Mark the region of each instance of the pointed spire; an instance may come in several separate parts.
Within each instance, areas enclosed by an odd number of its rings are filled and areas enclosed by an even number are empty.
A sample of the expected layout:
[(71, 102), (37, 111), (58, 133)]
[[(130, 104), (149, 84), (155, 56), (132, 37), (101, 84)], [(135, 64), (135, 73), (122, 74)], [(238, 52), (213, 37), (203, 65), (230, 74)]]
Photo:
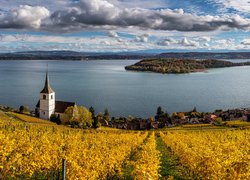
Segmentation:
[(54, 92), (52, 88), (51, 88), (49, 83), (48, 68), (48, 63), (47, 65), (47, 69), (46, 73), (45, 84), (43, 90), (39, 93), (44, 93), (49, 94)]

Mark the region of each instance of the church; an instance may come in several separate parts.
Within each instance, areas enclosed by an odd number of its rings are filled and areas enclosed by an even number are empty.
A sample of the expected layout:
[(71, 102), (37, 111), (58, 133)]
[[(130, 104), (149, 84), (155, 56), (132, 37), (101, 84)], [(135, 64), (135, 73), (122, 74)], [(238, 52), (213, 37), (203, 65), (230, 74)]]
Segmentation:
[(61, 119), (65, 118), (66, 116), (64, 113), (67, 108), (72, 106), (75, 107), (76, 105), (77, 104), (73, 102), (57, 101), (56, 102), (55, 93), (51, 87), (49, 81), (48, 71), (47, 70), (46, 74), (44, 87), (40, 93), (39, 101), (38, 102), (36, 106), (36, 115), (40, 118), (45, 120), (49, 120), (52, 114), (54, 114)]

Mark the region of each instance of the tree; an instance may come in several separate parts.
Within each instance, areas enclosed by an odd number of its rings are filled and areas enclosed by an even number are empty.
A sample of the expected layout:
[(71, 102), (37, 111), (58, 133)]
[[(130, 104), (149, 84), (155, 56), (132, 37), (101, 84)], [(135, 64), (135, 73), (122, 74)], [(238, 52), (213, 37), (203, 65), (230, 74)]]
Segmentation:
[(90, 112), (92, 116), (93, 122), (92, 123), (92, 127), (96, 129), (97, 128), (101, 126), (100, 122), (99, 121), (99, 117), (98, 119), (95, 115), (95, 112), (94, 107), (91, 106), (89, 109)]
[(159, 122), (160, 123), (160, 127), (163, 127), (167, 124), (172, 124), (171, 118), (170, 117), (168, 113), (169, 112), (165, 112), (163, 111), (161, 106), (160, 105), (157, 109), (156, 115), (155, 117), (155, 121)]
[(71, 106), (66, 109), (65, 114), (67, 114), (69, 117), (69, 124), (71, 124), (71, 125), (83, 128), (87, 128), (92, 126), (93, 121), (92, 117), (92, 113), (86, 108), (82, 106)]
[(183, 120), (184, 118), (185, 120), (185, 114), (183, 112), (179, 112), (177, 115), (178, 118)]
[(250, 122), (250, 114), (247, 114), (247, 122)]
[(157, 109), (157, 115), (159, 116), (163, 114), (164, 114), (164, 113), (161, 106), (160, 105)]
[(65, 111), (65, 114), (68, 115), (68, 122), (64, 122), (66, 123), (73, 124), (73, 123), (75, 124), (79, 124), (80, 122), (79, 114), (78, 111), (78, 107), (76, 106), (70, 106), (72, 107), (68, 107)]
[(79, 109), (78, 110), (80, 121), (80, 126), (84, 128), (87, 128), (92, 126), (93, 119), (92, 118), (92, 113), (88, 111), (88, 109), (82, 106), (81, 106), (77, 108)]
[(173, 112), (172, 115), (173, 118), (176, 118), (177, 117), (177, 113), (175, 112)]
[(151, 123), (154, 121), (153, 117), (149, 117), (148, 121)]
[(132, 121), (136, 118), (134, 117), (130, 115), (129, 115), (127, 119), (128, 121)]
[(223, 125), (223, 121), (222, 118), (219, 117), (215, 118), (215, 119), (213, 123), (214, 125), (219, 126)]
[(155, 118), (156, 122), (157, 121), (164, 115), (164, 111), (163, 111), (161, 106), (160, 105), (157, 109), (156, 115)]
[(104, 121), (105, 119), (108, 123), (110, 120), (110, 115), (108, 109), (106, 108), (104, 112), (104, 117), (103, 115)]
[(192, 112), (197, 112), (197, 110), (195, 106), (194, 109), (193, 108)]
[(61, 121), (59, 115), (57, 116), (56, 114), (52, 114), (50, 118), (50, 121), (55, 123), (59, 125), (60, 123), (61, 125)]
[(22, 113), (29, 114), (29, 108), (26, 106), (21, 105), (19, 108), (19, 112)]
[(102, 113), (98, 113), (97, 117), (96, 115), (93, 125), (94, 124), (93, 128), (96, 128), (101, 127), (101, 122), (103, 121), (104, 117)]
[(92, 115), (92, 119), (96, 118), (95, 117), (95, 111), (94, 107), (91, 106), (89, 109), (89, 111), (90, 111)]
[(100, 127), (101, 125), (100, 121), (98, 120), (100, 120), (99, 116), (98, 116), (94, 118), (92, 125), (93, 129), (94, 127), (95, 129)]

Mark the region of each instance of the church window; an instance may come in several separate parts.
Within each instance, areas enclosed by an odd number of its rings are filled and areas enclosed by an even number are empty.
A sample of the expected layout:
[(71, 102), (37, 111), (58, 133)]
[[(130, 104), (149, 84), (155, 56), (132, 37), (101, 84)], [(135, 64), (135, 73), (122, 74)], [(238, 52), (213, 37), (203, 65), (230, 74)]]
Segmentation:
[(46, 99), (46, 95), (43, 95), (43, 99)]

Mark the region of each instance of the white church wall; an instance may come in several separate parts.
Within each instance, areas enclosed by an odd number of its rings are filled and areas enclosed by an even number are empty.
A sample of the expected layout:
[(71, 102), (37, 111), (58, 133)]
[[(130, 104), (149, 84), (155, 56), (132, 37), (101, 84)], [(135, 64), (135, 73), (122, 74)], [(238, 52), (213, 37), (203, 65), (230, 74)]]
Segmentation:
[[(41, 93), (40, 96), (40, 111), (39, 109), (40, 118), (45, 119), (50, 119), (50, 117), (53, 113), (54, 115), (55, 109), (55, 93), (53, 92), (54, 93), (47, 94)], [(45, 99), (43, 98), (46, 97)]]

